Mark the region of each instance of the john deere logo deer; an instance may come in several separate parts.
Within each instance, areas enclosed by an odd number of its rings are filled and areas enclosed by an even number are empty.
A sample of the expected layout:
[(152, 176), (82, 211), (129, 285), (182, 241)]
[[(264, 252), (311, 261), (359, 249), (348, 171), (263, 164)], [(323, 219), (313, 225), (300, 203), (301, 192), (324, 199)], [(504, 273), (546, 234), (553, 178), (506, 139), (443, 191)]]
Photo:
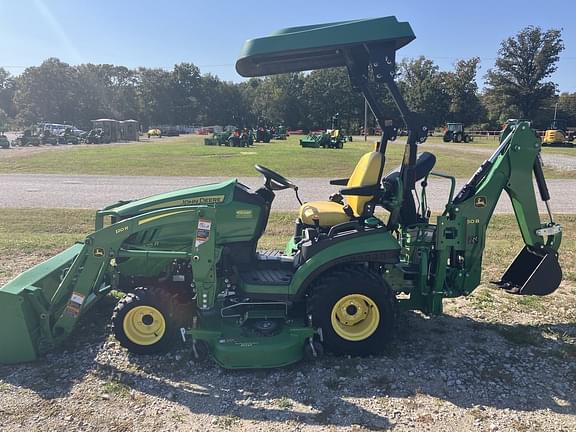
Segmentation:
[(474, 204), (474, 206), (478, 208), (482, 208), (486, 207), (487, 203), (487, 200), (485, 196), (477, 196), (479, 197), (475, 197)]

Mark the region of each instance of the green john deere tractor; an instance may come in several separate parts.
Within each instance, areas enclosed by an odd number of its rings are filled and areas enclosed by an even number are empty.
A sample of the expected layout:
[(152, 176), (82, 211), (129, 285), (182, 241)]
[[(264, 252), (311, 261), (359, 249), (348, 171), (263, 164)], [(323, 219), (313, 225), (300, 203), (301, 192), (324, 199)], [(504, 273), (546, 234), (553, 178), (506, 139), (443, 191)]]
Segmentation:
[(310, 134), (300, 140), (300, 145), (305, 148), (325, 148), (342, 149), (345, 141), (352, 141), (352, 136), (348, 137), (344, 135), (343, 131), (340, 127), (339, 114), (337, 113), (331, 118), (331, 128), (322, 133)]
[(24, 130), (20, 135), (16, 137), (12, 144), (15, 146), (40, 146), (41, 142), (41, 139), (37, 129), (33, 126)]
[(57, 145), (59, 144), (58, 140), (58, 136), (53, 133), (48, 129), (44, 129), (40, 134), (40, 140), (42, 145)]
[(229, 136), (226, 145), (232, 147), (249, 147), (253, 145), (255, 140), (254, 135), (251, 129), (246, 128), (242, 129), (238, 128)]
[[(285, 29), (272, 36), (248, 41), (235, 67), (241, 76), (250, 77), (334, 67), (346, 67), (354, 89), (362, 92), (381, 125), (388, 124), (382, 102), (376, 97), (375, 84), (386, 84), (406, 123), (408, 135), (401, 167), (391, 170), (385, 165), (387, 145), (396, 128), (384, 128), (378, 148), (362, 156), (349, 178), (330, 181), (341, 189), (331, 200), (301, 203), (294, 234), (283, 251), (258, 251), (258, 241), (265, 230), (276, 192), (292, 189), (298, 199), (298, 186), (274, 170), (256, 164), (263, 177), (262, 187), (252, 190), (235, 179), (111, 205), (96, 213), (95, 230), (85, 240), (16, 277), (0, 289), (0, 363), (28, 362), (55, 348), (70, 335), (79, 319), (112, 289), (125, 292), (112, 315), (113, 332), (122, 345), (135, 354), (162, 352), (177, 343), (187, 345), (196, 360), (209, 356), (224, 368), (259, 368), (276, 367), (319, 356), (323, 351), (354, 355), (381, 353), (392, 333), (397, 309), (419, 310), (427, 314), (441, 314), (443, 298), (468, 295), (479, 285), (486, 229), (503, 190), (510, 196), (525, 245), (496, 285), (514, 295), (545, 295), (557, 290), (563, 276), (557, 259), (562, 233), (549, 210), (547, 223), (540, 220), (533, 180), (547, 206), (549, 197), (539, 158), (541, 143), (527, 122), (511, 120), (501, 134), (499, 147), (456, 195), (454, 177), (432, 172), (436, 158), (428, 152), (417, 155), (418, 145), (426, 140), (429, 131), (407, 107), (394, 80), (395, 52), (416, 38), (408, 23), (387, 17)], [(450, 180), (450, 191), (444, 212), (432, 220), (426, 201), (426, 183), (436, 177)], [(423, 187), (418, 205), (413, 197), (417, 182)], [(374, 211), (383, 207), (386, 217)]]
[(465, 132), (463, 123), (448, 123), (444, 133), (443, 138), (443, 142), (451, 142), (458, 143), (462, 142), (467, 143), (473, 141), (473, 136)]
[(287, 129), (284, 125), (280, 125), (274, 129), (273, 139), (278, 140), (286, 140), (288, 136)]
[(273, 133), (272, 132), (269, 128), (264, 125), (261, 125), (256, 129), (254, 141), (257, 143), (270, 143), (273, 137)]
[(80, 138), (73, 133), (73, 129), (71, 127), (67, 127), (62, 133), (58, 135), (58, 144), (64, 144), (62, 145), (70, 144), (75, 145), (80, 144)]

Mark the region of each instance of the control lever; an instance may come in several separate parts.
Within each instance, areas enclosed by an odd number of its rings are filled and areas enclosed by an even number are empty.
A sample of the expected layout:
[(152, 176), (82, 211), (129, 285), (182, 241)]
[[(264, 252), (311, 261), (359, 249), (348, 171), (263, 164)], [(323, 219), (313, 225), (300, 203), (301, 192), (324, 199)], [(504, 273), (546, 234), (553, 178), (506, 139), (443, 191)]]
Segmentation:
[(312, 218), (316, 231), (317, 235), (318, 238), (320, 235), (320, 225), (319, 216), (317, 215), (313, 215)]

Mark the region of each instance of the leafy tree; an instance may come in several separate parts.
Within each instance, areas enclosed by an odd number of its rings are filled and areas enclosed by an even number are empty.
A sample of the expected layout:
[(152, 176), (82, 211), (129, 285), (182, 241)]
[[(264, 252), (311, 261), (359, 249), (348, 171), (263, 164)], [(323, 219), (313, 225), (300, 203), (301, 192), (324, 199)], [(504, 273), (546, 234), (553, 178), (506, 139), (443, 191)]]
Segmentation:
[(529, 119), (534, 119), (538, 112), (554, 94), (556, 90), (556, 84), (545, 80), (557, 70), (557, 63), (564, 46), (560, 30), (552, 29), (544, 31), (539, 27), (529, 26), (501, 43), (494, 69), (489, 70), (486, 76), (487, 87), (486, 94), (489, 115), (502, 121), (509, 117), (517, 117)]
[(456, 62), (454, 71), (444, 73), (444, 81), (448, 95), (450, 99), (449, 114), (449, 120), (463, 123), (467, 125), (481, 122), (485, 115), (484, 109), (478, 95), (478, 87), (475, 79), (479, 66), (480, 60), (477, 56), (467, 60), (460, 60)]
[(296, 127), (302, 127), (306, 112), (305, 102), (303, 97), (304, 77), (302, 73), (291, 73), (268, 77), (259, 82), (252, 81), (248, 88), (250, 95), (252, 102), (252, 111), (270, 124), (279, 124), (284, 123)]
[(447, 115), (450, 105), (450, 97), (446, 89), (444, 81), (444, 75), (440, 73), (437, 65), (431, 60), (422, 56), (415, 59), (405, 59), (399, 65), (400, 87), (404, 97), (409, 107), (414, 111), (420, 114), (422, 122), (430, 128), (443, 124), (447, 119)]
[(358, 130), (363, 122), (364, 104), (363, 96), (352, 89), (346, 68), (336, 68), (313, 71), (306, 78), (303, 87), (303, 97), (307, 105), (308, 118), (307, 125), (313, 128), (324, 128), (329, 127), (332, 116), (339, 112), (342, 125), (346, 130)]
[(8, 121), (8, 117), (4, 110), (1, 107), (0, 110), (0, 133), (2, 133), (5, 129), (7, 126)]
[(559, 95), (558, 102), (558, 110), (557, 117), (565, 120), (569, 126), (576, 126), (576, 92), (572, 93), (564, 92)]
[(173, 102), (174, 83), (171, 73), (161, 69), (138, 68), (138, 83), (137, 92), (139, 103), (140, 120), (145, 127), (152, 125), (167, 124), (174, 124), (173, 120), (175, 115), (175, 106)]
[(174, 106), (174, 115), (172, 121), (176, 124), (192, 124), (196, 122), (199, 112), (199, 101), (201, 93), (201, 76), (199, 68), (191, 63), (181, 63), (174, 66), (172, 73), (172, 79), (174, 84), (172, 97)]
[(15, 83), (14, 79), (10, 74), (10, 73), (3, 68), (0, 67), (0, 109), (3, 110), (6, 115), (10, 117), (14, 117), (16, 113), (16, 109), (14, 105), (13, 100), (15, 89)]
[(207, 125), (232, 125), (242, 127), (255, 126), (255, 120), (254, 116), (250, 111), (249, 103), (243, 94), (241, 85), (231, 83), (222, 81), (217, 77), (211, 74), (202, 75), (202, 105), (204, 109), (199, 119), (200, 123)]
[(20, 119), (26, 123), (32, 123), (42, 121), (71, 122), (77, 122), (82, 120), (76, 107), (78, 90), (80, 85), (76, 69), (67, 64), (55, 58), (51, 58), (44, 61), (40, 66), (27, 68), (16, 80), (16, 90), (14, 99)]

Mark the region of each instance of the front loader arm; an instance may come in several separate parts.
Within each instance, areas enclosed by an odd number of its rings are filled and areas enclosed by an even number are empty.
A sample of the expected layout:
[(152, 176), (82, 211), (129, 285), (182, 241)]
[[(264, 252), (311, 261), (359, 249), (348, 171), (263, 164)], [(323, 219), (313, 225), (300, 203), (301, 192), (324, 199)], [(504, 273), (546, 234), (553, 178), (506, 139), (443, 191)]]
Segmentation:
[[(83, 247), (53, 296), (50, 305), (50, 316), (57, 318), (53, 327), (52, 334), (59, 340), (65, 338), (73, 328), (80, 315), (112, 288), (106, 281), (106, 276), (115, 274), (115, 260), (119, 258), (135, 258), (160, 259), (173, 258), (190, 259), (195, 277), (201, 280), (203, 285), (198, 287), (203, 305), (211, 305), (215, 295), (215, 266), (219, 257), (215, 245), (214, 207), (205, 206), (182, 206), (149, 212), (120, 221), (99, 230), (87, 237)], [(201, 230), (200, 221), (211, 224), (208, 228), (203, 228), (203, 239), (191, 241), (185, 250), (128, 249), (122, 247), (128, 238), (142, 231), (158, 229), (164, 225), (185, 224), (194, 232)], [(207, 278), (213, 283), (205, 287)]]
[[(220, 257), (221, 248), (217, 244), (217, 227), (215, 223), (215, 206), (191, 205), (155, 210), (120, 220), (118, 216), (108, 210), (101, 211), (97, 216), (113, 216), (116, 222), (104, 227), (102, 222), (99, 228), (82, 242), (76, 244), (52, 258), (31, 268), (0, 288), (0, 303), (2, 310), (0, 321), (0, 363), (16, 363), (35, 360), (40, 355), (52, 349), (70, 335), (79, 319), (83, 315), (106, 294), (117, 285), (119, 272), (124, 264), (118, 263), (125, 258), (145, 259), (146, 265), (154, 266), (160, 261), (174, 259), (190, 259), (199, 306), (207, 309), (212, 305), (217, 294), (216, 265)], [(165, 243), (145, 242), (131, 242), (135, 238), (153, 239), (155, 232), (175, 227), (184, 234), (187, 240), (176, 243), (171, 242), (170, 235)]]

